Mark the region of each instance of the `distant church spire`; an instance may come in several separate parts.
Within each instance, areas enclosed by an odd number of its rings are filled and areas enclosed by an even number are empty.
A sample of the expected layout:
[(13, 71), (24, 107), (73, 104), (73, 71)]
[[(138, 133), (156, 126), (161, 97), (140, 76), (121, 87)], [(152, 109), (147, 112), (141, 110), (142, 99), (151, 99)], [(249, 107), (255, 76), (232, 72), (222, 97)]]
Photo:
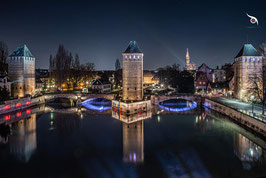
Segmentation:
[(190, 58), (188, 49), (187, 47), (186, 58), (186, 64), (190, 64)]

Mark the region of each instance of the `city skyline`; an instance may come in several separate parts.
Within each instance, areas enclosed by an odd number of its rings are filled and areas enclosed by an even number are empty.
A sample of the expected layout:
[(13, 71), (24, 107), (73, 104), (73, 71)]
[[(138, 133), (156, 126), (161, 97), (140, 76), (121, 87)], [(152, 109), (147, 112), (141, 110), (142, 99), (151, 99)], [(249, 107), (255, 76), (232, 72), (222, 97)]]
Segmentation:
[[(59, 44), (63, 44), (67, 49), (73, 53), (78, 53), (82, 63), (89, 62), (93, 62), (97, 70), (113, 70), (115, 61), (118, 57), (122, 61), (121, 53), (131, 40), (136, 40), (145, 54), (145, 58), (144, 69), (153, 70), (168, 64), (170, 65), (176, 63), (185, 66), (185, 61), (186, 49), (189, 48), (191, 61), (198, 66), (205, 63), (213, 68), (228, 62), (233, 63), (235, 57), (241, 48), (247, 41), (247, 34), (249, 43), (256, 47), (261, 43), (265, 41), (266, 35), (265, 31), (266, 17), (264, 10), (266, 2), (258, 0), (254, 1), (247, 0), (233, 2), (227, 1), (219, 2), (203, 1), (199, 2), (195, 1), (168, 1), (164, 3), (161, 1), (146, 1), (142, 3), (137, 1), (133, 4), (116, 1), (112, 2), (103, 1), (99, 2), (94, 1), (90, 2), (76, 1), (54, 2), (46, 3), (41, 1), (37, 2), (31, 1), (22, 2), (16, 1), (4, 2), (0, 9), (2, 13), (0, 19), (4, 25), (0, 30), (0, 39), (6, 42), (9, 48), (9, 55), (20, 45), (26, 44), (31, 50), (36, 59), (36, 68), (49, 68), (49, 54), (55, 55), (57, 51)], [(259, 21), (259, 26), (250, 24), (249, 19), (245, 14), (248, 13), (257, 17)]]

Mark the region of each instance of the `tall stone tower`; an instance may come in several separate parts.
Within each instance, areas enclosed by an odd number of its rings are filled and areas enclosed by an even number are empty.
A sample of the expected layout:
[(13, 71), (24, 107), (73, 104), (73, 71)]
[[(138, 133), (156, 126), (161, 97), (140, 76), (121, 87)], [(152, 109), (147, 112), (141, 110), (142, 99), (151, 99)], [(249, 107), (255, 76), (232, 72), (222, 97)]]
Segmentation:
[(244, 45), (241, 49), (237, 55), (234, 60), (233, 66), (234, 72), (233, 88), (234, 96), (239, 99), (245, 99), (249, 98), (251, 94), (248, 90), (253, 87), (252, 84), (252, 79), (250, 82), (250, 77), (254, 77), (255, 75), (259, 75), (262, 73), (263, 65), (262, 57), (258, 52), (253, 46), (252, 44), (244, 44)]
[(8, 61), (8, 74), (9, 78), (11, 81), (11, 96), (17, 97), (23, 97), (26, 95), (34, 95), (35, 93), (35, 58), (29, 50), (26, 45), (21, 45), (23, 46), (20, 46), (9, 56)]
[(126, 101), (141, 101), (143, 98), (143, 54), (142, 52), (135, 41), (130, 41), (130, 42), (127, 48), (123, 54), (122, 52), (123, 58), (123, 100)]

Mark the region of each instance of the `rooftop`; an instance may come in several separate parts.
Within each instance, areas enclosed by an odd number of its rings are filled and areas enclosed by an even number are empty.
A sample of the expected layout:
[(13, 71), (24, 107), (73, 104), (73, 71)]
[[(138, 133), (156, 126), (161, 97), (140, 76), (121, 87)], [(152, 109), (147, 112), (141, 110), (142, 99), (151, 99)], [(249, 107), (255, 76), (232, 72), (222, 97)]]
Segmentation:
[(239, 52), (235, 58), (237, 58), (243, 56), (261, 56), (257, 51), (252, 45), (253, 44), (244, 44), (244, 45)]
[(137, 42), (135, 41), (130, 41), (130, 42), (127, 48), (124, 53), (142, 53), (142, 52), (137, 44)]
[(17, 56), (15, 57), (19, 56), (30, 57), (34, 57), (30, 51), (25, 44), (20, 46), (8, 57), (10, 57)]

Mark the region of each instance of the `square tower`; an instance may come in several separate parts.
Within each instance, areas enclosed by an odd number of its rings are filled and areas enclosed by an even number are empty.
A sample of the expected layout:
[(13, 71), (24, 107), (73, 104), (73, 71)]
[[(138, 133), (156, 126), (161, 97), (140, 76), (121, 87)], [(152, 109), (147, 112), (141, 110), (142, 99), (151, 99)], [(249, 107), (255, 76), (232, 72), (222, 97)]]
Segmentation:
[(29, 50), (26, 45), (21, 45), (23, 46), (20, 46), (9, 56), (8, 61), (8, 74), (9, 78), (11, 81), (11, 96), (16, 97), (23, 97), (26, 95), (34, 95), (35, 93), (35, 58)]
[(250, 94), (248, 90), (252, 87), (250, 82), (249, 81), (250, 77), (254, 77), (254, 74), (262, 75), (262, 70), (263, 64), (262, 57), (257, 51), (251, 44), (245, 44), (241, 49), (235, 58), (233, 66), (234, 70), (234, 89), (233, 87), (234, 96), (239, 99), (243, 99), (248, 98)]
[(123, 100), (126, 101), (141, 101), (143, 98), (143, 54), (137, 44), (136, 41), (130, 41), (130, 42), (127, 48), (123, 54), (122, 52), (123, 58)]

